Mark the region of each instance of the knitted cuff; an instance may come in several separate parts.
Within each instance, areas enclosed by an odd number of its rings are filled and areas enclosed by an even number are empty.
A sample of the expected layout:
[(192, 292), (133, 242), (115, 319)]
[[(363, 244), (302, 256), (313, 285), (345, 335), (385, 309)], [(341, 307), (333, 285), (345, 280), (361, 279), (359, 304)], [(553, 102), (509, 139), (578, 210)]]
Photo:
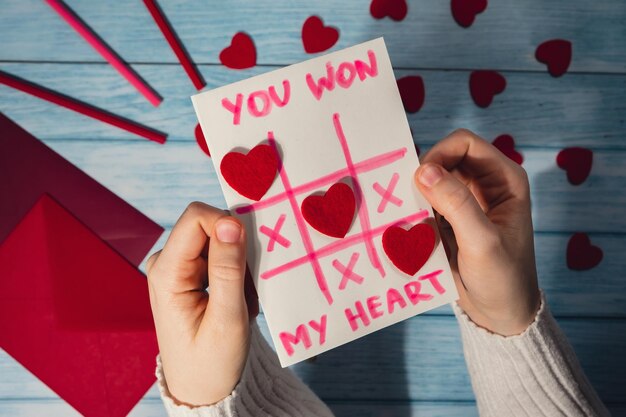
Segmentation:
[(610, 416), (586, 377), (571, 346), (550, 312), (542, 291), (541, 298), (541, 305), (534, 320), (524, 332), (519, 335), (505, 337), (491, 332), (475, 324), (457, 304), (453, 302), (453, 308), (460, 326), (466, 360), (481, 417), (502, 416)]
[(160, 357), (157, 357), (157, 368), (156, 372), (158, 387), (169, 417), (256, 417), (265, 416), (280, 417), (297, 416), (332, 417), (332, 413), (306, 385), (301, 381), (288, 369), (281, 368), (276, 354), (264, 339), (255, 320), (251, 325), (250, 349), (245, 367), (240, 381), (229, 396), (214, 405), (197, 407), (191, 407), (177, 402), (169, 392), (163, 373)]

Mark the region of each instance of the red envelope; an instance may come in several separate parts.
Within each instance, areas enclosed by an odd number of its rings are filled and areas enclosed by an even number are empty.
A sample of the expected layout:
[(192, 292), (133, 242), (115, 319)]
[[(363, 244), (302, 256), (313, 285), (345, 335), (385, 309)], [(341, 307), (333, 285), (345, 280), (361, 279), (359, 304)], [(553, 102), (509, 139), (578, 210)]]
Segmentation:
[(158, 351), (151, 313), (146, 279), (135, 267), (123, 258), (48, 195), (43, 195), (0, 246), (0, 346), (83, 415), (98, 417), (125, 416), (143, 396), (154, 382), (155, 357)]
[(140, 212), (73, 165), (0, 112), (0, 196), (0, 242), (2, 242), (43, 193), (49, 193), (98, 236), (134, 265), (138, 266), (164, 230)]

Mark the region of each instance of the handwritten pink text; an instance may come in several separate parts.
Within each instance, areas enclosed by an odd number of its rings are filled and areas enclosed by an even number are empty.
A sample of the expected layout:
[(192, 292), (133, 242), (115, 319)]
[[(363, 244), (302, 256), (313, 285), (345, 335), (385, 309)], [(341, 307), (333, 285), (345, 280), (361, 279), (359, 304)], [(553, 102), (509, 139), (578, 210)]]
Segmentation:
[(321, 76), (316, 82), (311, 73), (306, 73), (306, 81), (309, 88), (315, 99), (319, 101), (322, 97), (324, 90), (332, 91), (338, 85), (345, 89), (349, 88), (353, 83), (356, 77), (363, 81), (368, 77), (377, 77), (378, 71), (376, 56), (372, 50), (368, 50), (368, 54), (369, 64), (359, 60), (342, 62), (336, 69), (330, 61), (326, 65), (326, 76)]
[(357, 331), (362, 324), (365, 327), (369, 326), (372, 321), (382, 316), (386, 313), (391, 315), (398, 307), (401, 311), (410, 303), (415, 306), (422, 301), (428, 301), (432, 299), (433, 295), (422, 291), (422, 283), (427, 280), (433, 289), (439, 294), (445, 293), (445, 289), (436, 277), (443, 271), (438, 269), (437, 271), (424, 275), (420, 276), (417, 280), (411, 281), (404, 285), (402, 289), (389, 288), (384, 296), (376, 295), (367, 298), (364, 302), (360, 301), (356, 301), (353, 308), (347, 308), (343, 311), (352, 331)]
[[(270, 114), (274, 105), (280, 108), (288, 104), (291, 96), (291, 88), (289, 80), (284, 80), (282, 83), (283, 90), (282, 97), (280, 97), (274, 86), (269, 86), (267, 90), (260, 90), (249, 93), (245, 101), (248, 113), (253, 117), (263, 117)], [(223, 98), (221, 102), (225, 109), (233, 114), (233, 124), (238, 126), (241, 122), (242, 110), (244, 107), (244, 94), (238, 93), (235, 98), (234, 104), (229, 98)]]
[[(306, 324), (300, 324), (296, 329), (295, 334), (284, 331), (279, 334), (279, 336), (285, 350), (290, 357), (295, 353), (294, 345), (302, 343), (305, 350), (308, 350), (313, 344), (308, 328)], [(313, 330), (319, 334), (318, 342), (321, 347), (326, 341), (326, 334), (327, 316), (325, 313), (318, 322), (314, 320), (309, 321), (308, 326)]]

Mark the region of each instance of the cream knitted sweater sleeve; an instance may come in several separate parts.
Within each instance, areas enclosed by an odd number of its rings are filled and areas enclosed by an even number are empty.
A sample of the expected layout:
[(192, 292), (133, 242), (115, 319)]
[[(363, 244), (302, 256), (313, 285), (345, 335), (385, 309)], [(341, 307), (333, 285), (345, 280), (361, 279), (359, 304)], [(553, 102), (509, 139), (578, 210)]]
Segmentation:
[[(460, 325), (465, 357), (481, 417), (523, 416), (542, 417), (564, 416), (569, 417), (610, 416), (584, 374), (571, 347), (542, 299), (542, 305), (535, 320), (524, 333), (518, 336), (504, 337), (493, 334), (475, 325), (456, 304), (454, 310)], [(157, 370), (158, 386), (169, 417), (283, 417), (292, 416), (331, 417), (332, 413), (307, 386), (302, 383), (290, 370), (281, 368), (275, 353), (262, 336), (257, 325), (253, 323), (251, 327), (251, 344), (249, 356), (241, 380), (230, 395), (215, 405), (192, 408), (177, 404), (168, 391), (160, 363), (157, 357)]]
[(250, 326), (251, 342), (248, 358), (240, 381), (229, 396), (214, 405), (190, 408), (184, 405), (179, 405), (169, 392), (164, 377), (159, 357), (157, 357), (157, 383), (167, 412), (170, 417), (302, 417), (333, 417), (332, 412), (308, 387), (287, 368), (281, 368), (276, 354), (263, 337), (255, 320)]
[(552, 315), (542, 294), (541, 306), (533, 323), (521, 335), (506, 337), (494, 334), (478, 326), (454, 303), (453, 307), (460, 326), (465, 357), (479, 411), (480, 417), (557, 416), (570, 417), (611, 416), (608, 412), (585, 375), (571, 346)]

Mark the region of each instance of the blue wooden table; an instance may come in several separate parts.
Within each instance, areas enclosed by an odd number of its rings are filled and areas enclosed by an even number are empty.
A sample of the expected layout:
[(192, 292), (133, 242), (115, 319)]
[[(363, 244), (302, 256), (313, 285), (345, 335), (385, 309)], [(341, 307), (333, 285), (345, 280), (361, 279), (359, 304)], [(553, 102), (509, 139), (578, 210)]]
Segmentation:
[[(397, 76), (422, 75), (427, 89), (424, 108), (409, 117), (416, 143), (424, 150), (456, 127), (468, 127), (489, 140), (506, 132), (515, 138), (531, 182), (539, 275), (553, 311), (572, 342), (588, 376), (615, 416), (626, 416), (626, 161), (626, 3), (622, 0), (494, 0), (469, 29), (460, 28), (451, 17), (449, 0), (411, 0), (407, 17), (401, 22), (370, 17), (368, 1), (312, 1), (274, 0), (237, 1), (163, 0), (161, 5), (207, 82), (207, 90), (308, 58), (299, 39), (302, 24), (309, 15), (318, 15), (341, 31), (335, 50), (384, 35)], [(169, 231), (188, 201), (199, 200), (218, 206), (225, 206), (210, 159), (199, 150), (194, 138), (195, 117), (189, 96), (196, 92), (141, 1), (68, 1), (72, 8), (166, 98), (160, 107), (154, 108), (41, 0), (0, 0), (0, 69), (17, 75), (169, 133), (167, 144), (159, 145), (0, 85), (0, 110)], [(456, 322), (448, 306), (412, 319), (318, 357), (315, 362), (301, 364), (293, 368), (341, 416), (477, 416), (477, 412), (463, 356)], [(69, 416), (77, 413), (0, 349), (0, 416)], [(475, 69), (496, 69), (507, 78), (508, 86), (487, 110), (476, 107), (468, 93), (468, 76)], [(573, 60), (567, 75), (554, 79), (534, 57), (535, 46), (552, 38), (564, 38), (573, 42)], [(218, 55), (237, 31), (245, 31), (253, 37), (258, 53), (257, 67), (236, 72), (220, 65)], [(605, 256), (599, 266), (586, 271), (569, 271), (565, 261), (566, 245), (572, 233), (587, 232), (594, 244), (602, 248)], [(554, 160), (560, 148), (583, 146), (594, 151), (592, 175), (580, 186), (572, 186)], [(154, 387), (132, 412), (133, 416), (165, 416)]]

